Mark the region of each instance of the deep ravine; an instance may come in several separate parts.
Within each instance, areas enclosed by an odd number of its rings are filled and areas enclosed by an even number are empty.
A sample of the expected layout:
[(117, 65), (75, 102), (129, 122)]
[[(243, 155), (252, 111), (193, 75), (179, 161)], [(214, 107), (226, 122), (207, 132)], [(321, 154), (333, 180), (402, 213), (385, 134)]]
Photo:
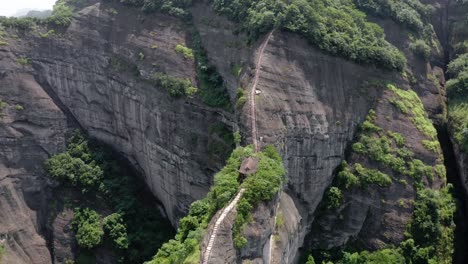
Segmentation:
[(455, 246), (455, 250), (453, 260), (453, 264), (464, 264), (468, 263), (468, 242), (466, 239), (468, 236), (468, 229), (467, 225), (468, 217), (468, 206), (466, 202), (468, 198), (468, 196), (462, 185), (459, 173), (452, 142), (450, 140), (446, 125), (436, 127), (438, 131), (438, 138), (442, 148), (444, 157), (444, 161), (447, 171), (447, 181), (453, 185), (453, 195), (457, 201), (458, 206), (454, 221), (456, 225), (454, 242)]

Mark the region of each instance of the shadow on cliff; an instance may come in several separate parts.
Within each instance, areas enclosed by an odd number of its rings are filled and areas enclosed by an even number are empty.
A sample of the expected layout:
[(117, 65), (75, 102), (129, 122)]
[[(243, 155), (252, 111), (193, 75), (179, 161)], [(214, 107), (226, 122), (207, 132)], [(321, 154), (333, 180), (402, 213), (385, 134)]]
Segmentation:
[(459, 170), (452, 143), (449, 138), (449, 137), (446, 125), (437, 127), (438, 134), (438, 138), (442, 148), (444, 157), (444, 161), (447, 171), (447, 181), (454, 186), (453, 195), (457, 202), (457, 211), (454, 220), (456, 224), (454, 246), (455, 250), (453, 258), (453, 264), (463, 264), (468, 263), (468, 228), (467, 224), (468, 218), (468, 205), (466, 202), (468, 199), (468, 195), (464, 189), (461, 180), (458, 170)]

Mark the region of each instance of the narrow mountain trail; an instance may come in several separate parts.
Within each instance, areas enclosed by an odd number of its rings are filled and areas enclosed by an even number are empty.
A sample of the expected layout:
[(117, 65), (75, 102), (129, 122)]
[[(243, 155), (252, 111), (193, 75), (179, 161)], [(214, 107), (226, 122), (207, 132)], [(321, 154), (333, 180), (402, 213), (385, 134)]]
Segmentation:
[(241, 189), (236, 196), (227, 207), (225, 207), (223, 211), (216, 221), (206, 249), (204, 258), (202, 263), (204, 264), (208, 264), (214, 244), (215, 240), (217, 236), (217, 232), (220, 226), (223, 222), (225, 218), (237, 204), (245, 190), (246, 189)]
[[(251, 135), (254, 147), (254, 151), (257, 152), (259, 151), (259, 145), (257, 137), (256, 107), (255, 102), (256, 88), (258, 83), (260, 72), (263, 55), (267, 45), (274, 31), (273, 29), (267, 36), (261, 45), (259, 50), (259, 54), (255, 66), (255, 73), (253, 81), (249, 101), (250, 107), (251, 131)], [(219, 229), (221, 225), (226, 217), (237, 205), (237, 204), (245, 190), (244, 188), (241, 188), (235, 197), (228, 206), (224, 208), (221, 214), (217, 218), (208, 242), (208, 244), (203, 256), (202, 264), (207, 264), (209, 263), (213, 247), (218, 234)]]
[(267, 36), (260, 48), (259, 54), (255, 67), (255, 73), (253, 82), (250, 95), (250, 102), (251, 124), (251, 134), (255, 152), (259, 151), (258, 137), (257, 133), (256, 110), (255, 98), (257, 85), (258, 84), (261, 66), (262, 61), (265, 49), (268, 44), (271, 37), (274, 31), (273, 29)]

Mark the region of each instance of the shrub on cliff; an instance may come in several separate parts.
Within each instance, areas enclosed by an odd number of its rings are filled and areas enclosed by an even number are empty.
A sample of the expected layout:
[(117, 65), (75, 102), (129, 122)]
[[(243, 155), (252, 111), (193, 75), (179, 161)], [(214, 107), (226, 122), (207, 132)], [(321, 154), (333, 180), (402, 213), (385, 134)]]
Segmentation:
[[(87, 139), (79, 133), (75, 133), (68, 144), (66, 152), (52, 157), (46, 162), (50, 175), (59, 179), (66, 184), (82, 189), (81, 180), (83, 176), (79, 169), (85, 165), (91, 166), (102, 171), (102, 175), (89, 187), (79, 202), (73, 199), (73, 203), (77, 206), (87, 205), (91, 207), (99, 205), (114, 213), (104, 218), (104, 228), (106, 236), (102, 238), (105, 242), (100, 245), (112, 245), (116, 249), (113, 253), (124, 263), (141, 263), (150, 258), (159, 247), (173, 235), (170, 223), (160, 214), (158, 210), (154, 210), (154, 205), (143, 200), (142, 194), (146, 192), (146, 188), (143, 182), (136, 179), (130, 170), (120, 158), (114, 155), (114, 151)], [(80, 239), (89, 239), (94, 238), (98, 232), (88, 223), (80, 233)], [(77, 223), (83, 222), (78, 213)], [(83, 243), (84, 246), (91, 243)]]
[(70, 182), (74, 186), (78, 186), (82, 188), (82, 192), (84, 193), (88, 192), (95, 187), (102, 178), (103, 173), (100, 167), (94, 163), (86, 164), (83, 160), (79, 158), (73, 157), (68, 153), (62, 153), (54, 156), (46, 161), (45, 165), (51, 176), (56, 179), (65, 182)]
[(365, 11), (376, 16), (393, 19), (396, 22), (406, 26), (415, 31), (422, 31), (425, 23), (429, 16), (433, 11), (433, 7), (429, 5), (424, 5), (418, 0), (403, 1), (393, 0), (354, 0), (355, 5)]
[(88, 208), (77, 208), (74, 212), (74, 218), (72, 224), (76, 233), (76, 238), (79, 245), (84, 248), (91, 249), (97, 246), (101, 243), (104, 233), (102, 229), (100, 216), (97, 212)]
[(46, 19), (48, 22), (54, 24), (58, 26), (67, 26), (71, 23), (73, 15), (73, 8), (68, 5), (67, 5), (66, 1), (62, 0), (58, 0), (60, 1), (57, 1), (53, 8), (52, 15)]
[(105, 231), (112, 240), (114, 244), (115, 247), (119, 249), (127, 249), (129, 245), (127, 234), (126, 226), (124, 224), (123, 219), (121, 214), (117, 213), (114, 213), (110, 215), (105, 217), (103, 221), (103, 227)]
[(177, 98), (186, 95), (192, 96), (197, 90), (197, 88), (193, 87), (191, 83), (190, 79), (177, 77), (166, 74), (159, 72), (157, 72), (152, 75), (152, 80), (156, 85), (160, 86), (168, 91), (170, 96)]
[(338, 208), (340, 205), (343, 198), (343, 195), (340, 189), (336, 187), (330, 187), (326, 192), (325, 199), (325, 203), (327, 208), (330, 209)]
[(416, 55), (421, 57), (426, 60), (427, 60), (430, 58), (431, 54), (431, 48), (422, 40), (417, 40), (410, 44), (410, 48), (412, 52)]
[(468, 134), (466, 131), (468, 127), (468, 60), (468, 53), (459, 56), (449, 64), (447, 72), (452, 78), (446, 83), (447, 91), (449, 98), (449, 125), (456, 143), (460, 146), (463, 151), (468, 152)]

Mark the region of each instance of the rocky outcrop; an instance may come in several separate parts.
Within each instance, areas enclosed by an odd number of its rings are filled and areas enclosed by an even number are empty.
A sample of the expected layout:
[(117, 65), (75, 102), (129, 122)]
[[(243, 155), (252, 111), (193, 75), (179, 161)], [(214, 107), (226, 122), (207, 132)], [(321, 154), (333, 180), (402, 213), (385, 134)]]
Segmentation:
[(181, 22), (174, 18), (162, 15), (150, 18), (121, 5), (111, 6), (98, 3), (84, 9), (76, 15), (70, 27), (55, 34), (41, 36), (45, 29), (39, 27), (29, 33), (8, 29), (6, 37), (9, 44), (0, 46), (0, 71), (1, 85), (0, 98), (7, 104), (2, 110), (1, 132), (2, 148), (0, 152), (1, 161), (0, 238), (6, 248), (5, 263), (52, 263), (53, 258), (58, 264), (73, 258), (73, 237), (69, 229), (69, 216), (61, 214), (47, 227), (52, 182), (44, 175), (43, 161), (51, 155), (65, 151), (65, 134), (68, 129), (67, 119), (75, 126), (79, 123), (90, 135), (108, 144), (121, 153), (142, 172), (149, 187), (164, 205), (169, 218), (175, 226), (179, 217), (184, 215), (191, 202), (204, 196), (211, 184), (213, 173), (218, 170), (232, 147), (224, 141), (218, 131), (220, 127), (228, 131), (233, 124), (231, 114), (220, 110), (207, 107), (196, 98), (173, 99), (167, 91), (146, 81), (152, 72), (163, 72), (173, 76), (187, 78), (195, 84), (194, 62), (175, 52), (177, 44), (187, 45), (187, 34)]
[[(48, 249), (46, 239), (46, 225), (48, 214), (47, 207), (51, 200), (51, 191), (52, 183), (45, 174), (43, 167), (43, 161), (50, 155), (64, 150), (65, 144), (65, 135), (68, 125), (64, 114), (35, 80), (30, 67), (24, 67), (15, 61), (19, 58), (9, 46), (0, 48), (0, 97), (1, 101), (0, 142), (0, 242), (5, 248), (5, 254), (1, 260), (2, 263), (29, 264), (29, 263), (44, 264), (52, 263), (52, 256)], [(12, 45), (14, 40), (8, 39)]]
[(182, 23), (176, 19), (165, 15), (154, 15), (150, 18), (123, 6), (112, 6), (116, 11), (109, 11), (111, 7), (101, 3), (97, 3), (80, 11), (66, 31), (59, 36), (47, 38), (35, 37), (25, 38), (32, 43), (37, 43), (23, 55), (29, 57), (40, 84), (50, 89), (90, 135), (108, 144), (120, 152), (142, 172), (148, 185), (154, 194), (164, 204), (168, 216), (175, 226), (179, 217), (184, 215), (191, 202), (204, 196), (211, 184), (213, 174), (222, 164), (231, 147), (224, 142), (216, 133), (216, 127), (229, 127), (230, 114), (204, 106), (199, 100), (186, 98), (174, 99), (163, 87), (157, 87), (145, 80), (154, 72), (162, 72), (172, 76), (187, 78), (195, 82), (193, 61), (176, 52), (175, 47), (180, 44), (187, 45), (186, 32)]
[[(353, 188), (344, 193), (344, 202), (335, 210), (329, 210), (321, 213), (319, 218), (314, 223), (310, 244), (317, 249), (328, 249), (345, 245), (348, 241), (352, 241), (369, 249), (377, 249), (392, 245), (399, 245), (403, 240), (407, 225), (412, 218), (414, 200), (416, 199), (416, 191), (413, 178), (399, 174), (390, 168), (375, 161), (366, 156), (352, 152), (347, 160), (349, 164), (358, 163), (367, 168), (371, 168), (382, 171), (390, 176), (394, 182), (388, 186), (370, 185), (366, 187)], [(403, 113), (391, 103), (394, 99), (394, 94), (387, 89), (375, 108), (376, 119), (375, 124), (384, 131), (391, 131), (400, 135), (405, 139), (404, 145), (405, 149), (410, 151), (415, 159), (419, 159), (430, 167), (435, 166), (443, 161), (440, 146), (437, 146), (437, 151), (430, 151), (423, 146), (422, 140), (431, 140), (415, 126), (412, 120), (412, 115)], [(428, 188), (437, 190), (443, 187), (446, 182), (445, 176), (436, 174), (431, 180), (424, 179), (424, 185)]]
[[(6, 124), (4, 140), (17, 149), (29, 144), (40, 149), (34, 152), (38, 165), (49, 155), (63, 150), (63, 133), (66, 127), (64, 111), (92, 136), (110, 145), (125, 156), (144, 176), (147, 184), (153, 193), (164, 205), (167, 213), (173, 224), (186, 213), (190, 202), (204, 197), (212, 181), (212, 175), (220, 168), (231, 148), (216, 132), (216, 127), (239, 127), (245, 142), (251, 142), (248, 105), (237, 109), (236, 116), (223, 110), (206, 107), (198, 98), (172, 98), (164, 88), (156, 86), (148, 81), (153, 72), (159, 72), (196, 81), (194, 62), (175, 51), (177, 44), (188, 45), (189, 35), (185, 24), (175, 18), (161, 14), (145, 15), (131, 8), (102, 2), (85, 8), (78, 13), (69, 28), (53, 36), (40, 36), (37, 32), (21, 35), (22, 41), (12, 41), (5, 52), (10, 59), (4, 70), (16, 65), (7, 75), (14, 84), (30, 79), (26, 93), (41, 91), (49, 105), (31, 113), (32, 117)], [(272, 247), (272, 260), (281, 263), (293, 263), (297, 257), (297, 252), (316, 215), (316, 210), (326, 188), (332, 183), (335, 170), (342, 160), (358, 126), (378, 99), (382, 98), (383, 91), (370, 83), (380, 80), (391, 80), (409, 88), (408, 81), (397, 74), (386, 73), (376, 68), (358, 65), (340, 58), (329, 56), (311, 46), (299, 36), (276, 30), (265, 50), (259, 70), (258, 91), (256, 102), (259, 145), (273, 144), (281, 151), (288, 174), (286, 192), (281, 196), (279, 210), (284, 218), (283, 226), (273, 230), (276, 202), (258, 207), (254, 213), (257, 221), (245, 230), (250, 243), (246, 249), (237, 252), (232, 245), (232, 239), (227, 232), (215, 258), (227, 264), (238, 257), (259, 262), (266, 261), (265, 248), (270, 248), (270, 235), (276, 232), (277, 239)], [(215, 64), (223, 77), (233, 102), (238, 88), (249, 89), (253, 77), (255, 56), (262, 40), (248, 46), (246, 36), (237, 33), (236, 25), (214, 14), (206, 4), (197, 2), (193, 8), (193, 18), (211, 62)], [(443, 114), (440, 91), (437, 84), (427, 80), (427, 74), (441, 71), (425, 63), (411, 62), (416, 78), (420, 81), (415, 88), (423, 99), (433, 117)], [(342, 243), (359, 232), (365, 226), (377, 231), (378, 226), (370, 226), (363, 212), (350, 215), (352, 230), (339, 236), (332, 232), (329, 237), (317, 235), (334, 245)], [(20, 182), (35, 181), (29, 185), (40, 189), (40, 198), (33, 201), (46, 201), (47, 182), (39, 168), (32, 177), (22, 177)], [(395, 228), (400, 236), (409, 211), (404, 208), (404, 217), (393, 217), (401, 210), (394, 210), (385, 216), (390, 228)], [(68, 224), (65, 218), (56, 220), (54, 226), (62, 243), (56, 250), (66, 252), (72, 247), (67, 236), (59, 236)], [(398, 32), (393, 23), (386, 21), (385, 27), (392, 42), (408, 51), (408, 41), (398, 39)], [(382, 196), (377, 190), (375, 194), (365, 198), (357, 194), (352, 208), (369, 207)], [(45, 240), (39, 236), (40, 230), (31, 222), (27, 241), (40, 244), (41, 250), (45, 250)], [(391, 197), (412, 196), (412, 189), (390, 190)], [(33, 154), (5, 151), (6, 160)], [(30, 66), (21, 66), (14, 62), (19, 56), (30, 59)], [(7, 204), (5, 211), (12, 211), (23, 206)], [(32, 214), (34, 206), (24, 207), (25, 215)], [(23, 244), (16, 248), (34, 250), (34, 246)], [(390, 208), (384, 206), (375, 209), (378, 215)], [(11, 143), (17, 137), (28, 142), (23, 144)], [(22, 71), (27, 72), (27, 77), (17, 75)], [(0, 218), (2, 225), (10, 220)], [(235, 216), (229, 215), (231, 226)], [(232, 72), (241, 65), (241, 72)], [(36, 216), (24, 218), (29, 222)], [(3, 176), (9, 181), (14, 177)], [(5, 175), (11, 172), (5, 168)]]
[(302, 247), (303, 240), (306, 234), (304, 230), (303, 223), (306, 222), (302, 217), (300, 212), (296, 207), (291, 197), (286, 193), (282, 193), (280, 198), (278, 211), (276, 213), (277, 220), (276, 221), (276, 228), (269, 246), (269, 255), (266, 259), (270, 261), (266, 263), (276, 264), (287, 263), (296, 263), (299, 256), (298, 251), (300, 247)]

